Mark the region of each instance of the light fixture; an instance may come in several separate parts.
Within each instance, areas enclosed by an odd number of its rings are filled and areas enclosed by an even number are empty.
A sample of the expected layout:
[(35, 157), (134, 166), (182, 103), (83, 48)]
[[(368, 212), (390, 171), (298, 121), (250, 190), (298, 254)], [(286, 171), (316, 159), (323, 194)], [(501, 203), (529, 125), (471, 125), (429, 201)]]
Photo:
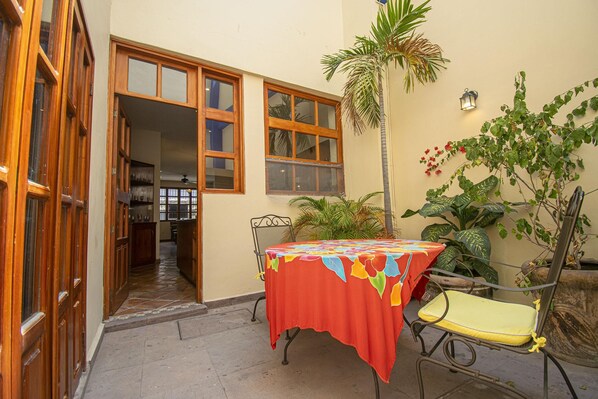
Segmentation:
[(478, 97), (478, 92), (474, 90), (470, 91), (467, 87), (460, 99), (461, 109), (462, 110), (468, 110), (475, 109), (476, 107), (476, 100)]

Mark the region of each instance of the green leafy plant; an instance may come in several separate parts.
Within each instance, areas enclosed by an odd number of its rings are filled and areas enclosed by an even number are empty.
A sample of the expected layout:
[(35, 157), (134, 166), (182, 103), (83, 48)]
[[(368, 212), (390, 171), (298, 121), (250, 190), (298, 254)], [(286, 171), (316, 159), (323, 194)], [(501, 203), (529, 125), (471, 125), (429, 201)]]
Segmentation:
[[(433, 159), (422, 157), (421, 163), (426, 165), (426, 174), (439, 173), (439, 168), (452, 158), (464, 154), (465, 160), (450, 177), (448, 182), (439, 188), (428, 192), (429, 198), (438, 198), (468, 169), (484, 165), (492, 174), (516, 188), (520, 195), (518, 201), (527, 204), (524, 212), (512, 212), (511, 201), (504, 201), (506, 212), (513, 226), (509, 229), (501, 223), (497, 224), (500, 236), (504, 238), (511, 234), (520, 240), (525, 239), (543, 249), (537, 261), (550, 257), (555, 248), (571, 190), (569, 186), (580, 178), (580, 173), (584, 168), (584, 163), (579, 151), (582, 146), (596, 146), (598, 142), (598, 117), (591, 118), (589, 114), (598, 111), (598, 95), (587, 95), (591, 90), (595, 93), (598, 86), (598, 78), (586, 81), (554, 97), (552, 101), (544, 105), (540, 112), (531, 112), (526, 101), (526, 72), (520, 72), (515, 79), (515, 92), (513, 106), (501, 106), (502, 115), (484, 123), (478, 136), (447, 143), (444, 150), (438, 150)], [(591, 225), (587, 215), (580, 215), (573, 244), (570, 248), (568, 266), (579, 269), (583, 252), (582, 247), (589, 237), (583, 229)], [(563, 115), (559, 112), (566, 106), (573, 110)], [(496, 194), (502, 197), (500, 186)]]
[(426, 241), (443, 242), (447, 247), (438, 257), (435, 267), (469, 277), (477, 275), (484, 277), (489, 283), (498, 283), (498, 274), (489, 264), (491, 252), (491, 245), (486, 228), (495, 224), (505, 214), (505, 206), (491, 201), (488, 196), (498, 186), (499, 180), (496, 176), (491, 176), (476, 184), (470, 181), (464, 176), (459, 176), (459, 184), (463, 192), (452, 197), (438, 196), (428, 198), (426, 203), (419, 210), (415, 211), (408, 209), (401, 217), (407, 218), (418, 214), (426, 218), (433, 217), (443, 219), (443, 223), (436, 223), (426, 226), (421, 233), (421, 239)]
[[(380, 207), (369, 204), (369, 200), (382, 192), (374, 192), (363, 196), (357, 200), (349, 200), (342, 196), (324, 197), (317, 199), (306, 196), (301, 196), (291, 200), (289, 204), (298, 206), (301, 214), (295, 219), (293, 226), (297, 236), (302, 235), (307, 238), (316, 240), (337, 239), (354, 239), (379, 238), (387, 236), (383, 222), (384, 210)], [(336, 199), (331, 202), (330, 198)]]
[(381, 140), (381, 154), (385, 216), (384, 217), (386, 231), (393, 233), (387, 154), (386, 133), (383, 80), (389, 66), (400, 67), (404, 72), (404, 86), (406, 92), (414, 88), (415, 82), (424, 83), (437, 80), (437, 74), (448, 60), (442, 57), (442, 49), (437, 45), (432, 43), (421, 34), (416, 34), (416, 29), (424, 23), (427, 12), (432, 8), (428, 6), (429, 0), (415, 7), (410, 0), (390, 0), (385, 7), (381, 7), (376, 20), (371, 26), (370, 36), (357, 36), (354, 46), (329, 55), (323, 55), (322, 62), (326, 79), (330, 80), (337, 71), (343, 72), (347, 75), (342, 102), (343, 113), (352, 125), (357, 133), (361, 133), (366, 125), (373, 128), (380, 126)]

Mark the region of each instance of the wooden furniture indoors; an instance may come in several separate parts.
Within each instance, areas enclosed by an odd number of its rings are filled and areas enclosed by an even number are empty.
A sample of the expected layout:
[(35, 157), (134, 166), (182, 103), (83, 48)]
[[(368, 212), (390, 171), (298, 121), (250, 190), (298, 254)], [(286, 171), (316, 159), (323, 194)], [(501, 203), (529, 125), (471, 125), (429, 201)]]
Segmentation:
[(188, 279), (192, 284), (196, 285), (197, 275), (197, 249), (196, 220), (178, 220), (177, 245), (177, 264), (182, 275)]
[(131, 226), (131, 267), (143, 266), (156, 263), (156, 222), (134, 222)]

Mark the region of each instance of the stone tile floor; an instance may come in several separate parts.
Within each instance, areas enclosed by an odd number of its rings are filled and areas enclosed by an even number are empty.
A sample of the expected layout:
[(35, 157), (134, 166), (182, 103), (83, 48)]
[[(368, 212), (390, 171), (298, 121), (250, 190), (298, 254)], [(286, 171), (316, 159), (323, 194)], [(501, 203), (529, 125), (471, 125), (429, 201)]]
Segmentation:
[[(281, 366), (283, 342), (273, 351), (269, 344), (269, 333), (263, 303), (258, 306), (258, 323), (247, 322), (253, 303), (249, 302), (210, 310), (204, 317), (211, 323), (230, 323), (222, 326), (214, 325), (207, 329), (204, 323), (202, 332), (182, 340), (178, 322), (174, 321), (106, 334), (89, 378), (84, 399), (115, 398), (179, 399), (326, 398), (374, 398), (371, 370), (357, 355), (354, 349), (339, 343), (326, 333), (316, 333), (310, 330), (302, 331), (289, 348), (289, 365)], [(482, 350), (478, 357), (478, 366), (512, 383), (532, 398), (540, 398), (542, 394), (542, 356), (521, 356), (500, 352), (489, 353)], [(478, 399), (510, 398), (505, 394), (460, 374), (454, 374), (428, 364), (424, 369), (427, 398)], [(381, 398), (418, 398), (418, 391), (415, 367), (419, 346), (412, 339), (408, 329), (404, 329), (398, 344), (398, 357), (393, 370), (390, 384), (381, 383)], [(563, 363), (575, 387), (580, 398), (598, 398), (598, 370)], [(550, 398), (569, 398), (566, 386), (553, 366), (550, 370)], [(407, 307), (407, 317), (414, 317), (418, 304), (414, 302)], [(228, 318), (225, 313), (235, 314)]]
[(115, 319), (124, 319), (152, 312), (170, 310), (195, 302), (195, 287), (181, 275), (176, 264), (176, 244), (172, 242), (161, 242), (160, 247), (160, 264), (143, 266), (131, 269), (129, 277), (130, 290), (128, 297), (114, 315)]

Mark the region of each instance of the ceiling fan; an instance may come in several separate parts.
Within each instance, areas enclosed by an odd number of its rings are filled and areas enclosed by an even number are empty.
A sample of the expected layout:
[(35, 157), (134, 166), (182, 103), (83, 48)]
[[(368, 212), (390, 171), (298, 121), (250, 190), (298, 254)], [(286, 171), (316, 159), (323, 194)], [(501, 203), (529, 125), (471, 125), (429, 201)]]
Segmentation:
[(188, 179), (186, 174), (183, 174), (183, 178), (181, 180), (182, 183), (187, 184), (191, 181)]

